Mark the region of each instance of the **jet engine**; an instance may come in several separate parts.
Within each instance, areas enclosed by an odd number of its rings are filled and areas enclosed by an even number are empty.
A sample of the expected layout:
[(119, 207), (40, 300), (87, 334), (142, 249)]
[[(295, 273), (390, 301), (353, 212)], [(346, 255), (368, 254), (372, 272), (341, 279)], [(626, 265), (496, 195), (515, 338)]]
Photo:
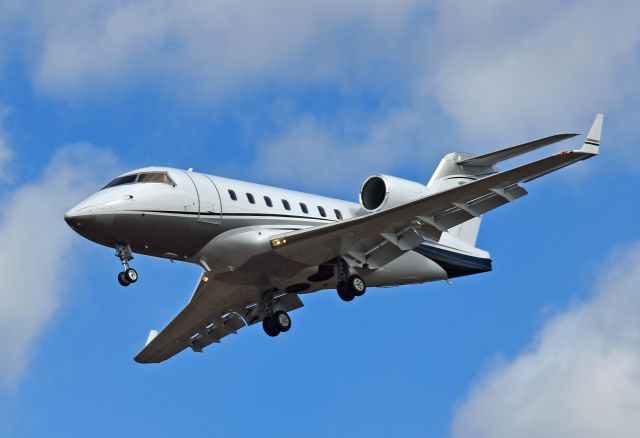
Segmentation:
[(426, 195), (428, 190), (426, 186), (416, 182), (386, 175), (375, 175), (367, 178), (361, 187), (359, 196), (361, 205), (367, 212), (374, 212), (390, 208), (399, 205)]

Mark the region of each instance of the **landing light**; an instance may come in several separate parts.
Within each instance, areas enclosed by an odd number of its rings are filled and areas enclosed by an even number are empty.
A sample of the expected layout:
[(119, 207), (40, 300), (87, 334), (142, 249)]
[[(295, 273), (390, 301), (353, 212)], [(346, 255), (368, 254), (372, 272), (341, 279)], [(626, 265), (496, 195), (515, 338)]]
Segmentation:
[(286, 238), (278, 238), (270, 240), (273, 248), (274, 246), (274, 248), (282, 246), (286, 244), (287, 242)]
[(206, 283), (207, 281), (208, 283), (209, 278), (208, 280), (208, 276), (207, 278), (206, 276), (202, 278), (202, 281)]

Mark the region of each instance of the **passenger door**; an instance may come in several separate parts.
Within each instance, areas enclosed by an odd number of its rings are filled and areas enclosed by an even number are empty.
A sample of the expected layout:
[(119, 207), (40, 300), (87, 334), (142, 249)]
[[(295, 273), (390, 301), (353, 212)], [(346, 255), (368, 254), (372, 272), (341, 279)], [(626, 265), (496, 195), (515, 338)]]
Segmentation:
[(221, 224), (221, 205), (220, 196), (216, 186), (208, 176), (203, 174), (187, 171), (186, 173), (193, 182), (198, 196), (198, 221), (204, 223), (217, 224)]

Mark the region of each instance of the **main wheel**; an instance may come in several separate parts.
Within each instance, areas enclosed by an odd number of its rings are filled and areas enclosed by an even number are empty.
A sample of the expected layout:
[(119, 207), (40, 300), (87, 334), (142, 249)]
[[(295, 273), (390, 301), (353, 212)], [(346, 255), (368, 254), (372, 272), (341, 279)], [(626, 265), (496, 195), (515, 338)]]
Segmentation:
[(120, 284), (121, 285), (126, 287), (126, 286), (130, 285), (130, 283), (125, 276), (125, 272), (120, 272), (117, 277)]
[(277, 336), (280, 332), (273, 319), (269, 316), (268, 316), (263, 319), (262, 323), (263, 329), (268, 336), (273, 337)]
[(288, 332), (291, 327), (291, 320), (289, 316), (286, 312), (282, 311), (276, 311), (273, 316), (273, 325), (278, 328), (279, 332)]
[(358, 275), (351, 275), (347, 280), (347, 287), (354, 296), (362, 296), (366, 291), (366, 285), (363, 279)]
[(138, 279), (138, 275), (136, 271), (132, 268), (129, 268), (124, 271), (124, 276), (129, 283), (135, 283)]
[(351, 301), (353, 300), (355, 296), (353, 292), (349, 289), (345, 281), (340, 281), (337, 285), (337, 292), (340, 298), (344, 301)]

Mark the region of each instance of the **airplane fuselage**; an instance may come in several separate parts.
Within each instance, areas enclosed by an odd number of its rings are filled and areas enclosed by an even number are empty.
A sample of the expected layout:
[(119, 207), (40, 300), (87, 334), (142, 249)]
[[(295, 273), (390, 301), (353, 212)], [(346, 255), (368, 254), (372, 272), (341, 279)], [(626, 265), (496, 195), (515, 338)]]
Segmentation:
[[(74, 230), (88, 239), (109, 247), (127, 243), (134, 253), (198, 264), (224, 280), (226, 273), (233, 272), (232, 281), (264, 287), (275, 287), (300, 293), (335, 287), (337, 280), (332, 270), (301, 265), (297, 276), (276, 284), (279, 269), (291, 272), (293, 260), (261, 256), (272, 251), (268, 239), (272, 234), (326, 224), (366, 214), (359, 204), (321, 196), (172, 168), (152, 167), (129, 172), (74, 207), (65, 215), (65, 219)], [(447, 247), (446, 242), (426, 244), (407, 253), (380, 269), (366, 273), (368, 286), (390, 286), (446, 279), (455, 276), (491, 270), (490, 258), (481, 254), (462, 254)], [(243, 274), (235, 271), (241, 265)]]

